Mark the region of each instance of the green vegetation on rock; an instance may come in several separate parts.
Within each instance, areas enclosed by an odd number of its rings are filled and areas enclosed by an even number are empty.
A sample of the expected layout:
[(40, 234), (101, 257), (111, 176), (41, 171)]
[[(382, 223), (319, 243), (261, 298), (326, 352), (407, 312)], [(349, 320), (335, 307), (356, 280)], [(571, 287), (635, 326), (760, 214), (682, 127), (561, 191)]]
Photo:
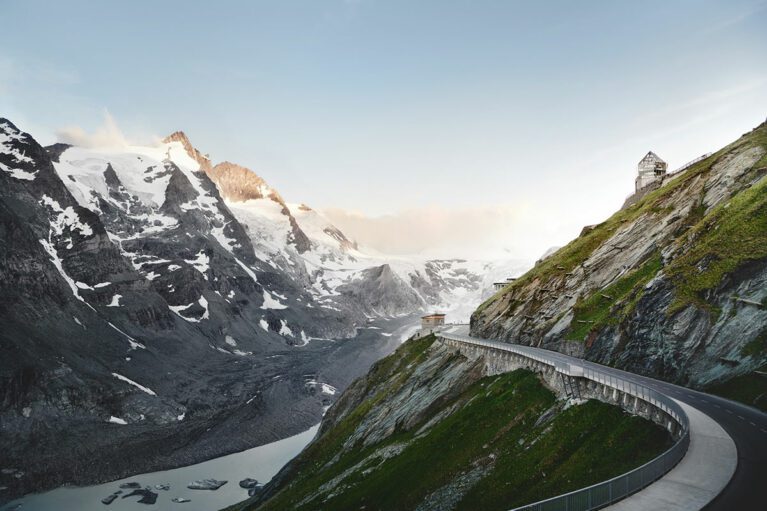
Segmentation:
[[(531, 371), (522, 370), (479, 379), (460, 393), (440, 404), (441, 408), (407, 431), (397, 430), (377, 444), (345, 446), (347, 440), (375, 405), (386, 406), (385, 399), (397, 390), (392, 388), (428, 356), (428, 349), (435, 338), (408, 341), (393, 354), (377, 364), (365, 380), (366, 398), (306, 449), (293, 464), (289, 481), (276, 495), (256, 509), (263, 510), (311, 509), (356, 510), (413, 510), (429, 496), (438, 493), (458, 509), (504, 510), (515, 505), (555, 495), (604, 480), (640, 465), (663, 451), (671, 441), (666, 431), (643, 419), (626, 414), (617, 407), (594, 401), (562, 410), (562, 405)], [(474, 489), (457, 491), (448, 488), (467, 480)], [(444, 410), (453, 411), (427, 427), (423, 426)]]
[(747, 374), (735, 377), (723, 383), (718, 384), (705, 388), (706, 392), (740, 402), (757, 408), (767, 413), (767, 364), (762, 366), (757, 370)]
[(748, 356), (757, 357), (767, 355), (767, 326), (753, 340), (743, 346), (740, 353), (744, 356)]
[(752, 187), (738, 194), (730, 200), (716, 207), (691, 229), (678, 243), (688, 245), (689, 249), (670, 263), (666, 271), (674, 284), (677, 291), (676, 300), (669, 312), (673, 312), (691, 303), (703, 308), (710, 308), (709, 304), (704, 300), (703, 293), (718, 286), (726, 275), (736, 270), (745, 263), (767, 258), (767, 180), (763, 179)]
[[(574, 308), (574, 315), (567, 338), (571, 340), (583, 341), (588, 332), (598, 330), (609, 324), (615, 324), (630, 314), (642, 294), (644, 287), (658, 272), (662, 266), (660, 255), (655, 255), (638, 269), (625, 275), (615, 282), (602, 290), (577, 303)], [(618, 309), (614, 306), (618, 304), (622, 306)]]
[(585, 229), (580, 236), (541, 262), (508, 286), (498, 292), (483, 303), (474, 313), (477, 314), (507, 293), (524, 287), (536, 279), (549, 280), (553, 277), (561, 277), (586, 261), (591, 254), (604, 243), (624, 224), (635, 221), (643, 215), (655, 217), (668, 213), (664, 203), (675, 191), (701, 174), (709, 171), (718, 156), (715, 154), (693, 165), (680, 176), (670, 181), (666, 185), (647, 194), (636, 203), (616, 213), (603, 223)]
[[(673, 212), (673, 199), (679, 193), (698, 194), (698, 202), (688, 213), (681, 226), (671, 239), (664, 240), (658, 248), (675, 245), (679, 256), (671, 259), (667, 272), (675, 287), (676, 300), (668, 312), (672, 314), (690, 304), (716, 312), (705, 298), (705, 292), (717, 287), (726, 275), (739, 269), (744, 263), (767, 258), (767, 180), (763, 178), (750, 188), (742, 190), (707, 213), (702, 200), (705, 190), (700, 184), (711, 175), (712, 166), (737, 153), (757, 147), (767, 151), (767, 125), (763, 124), (726, 147), (689, 167), (682, 173), (665, 182), (663, 186), (649, 192), (634, 204), (617, 212), (604, 222), (585, 229), (580, 236), (538, 264), (515, 281), (486, 300), (475, 312), (473, 317), (480, 317), (489, 306), (502, 301), (503, 311), (492, 312), (509, 316), (518, 303), (508, 298), (527, 288), (538, 279), (543, 287), (553, 287), (577, 267), (584, 264), (594, 251), (610, 239), (620, 227), (638, 221), (653, 222)], [(753, 166), (752, 178), (767, 174), (767, 152)], [(570, 333), (570, 337), (581, 339), (590, 329), (589, 324), (583, 323)], [(591, 303), (583, 307), (596, 307), (596, 303)]]

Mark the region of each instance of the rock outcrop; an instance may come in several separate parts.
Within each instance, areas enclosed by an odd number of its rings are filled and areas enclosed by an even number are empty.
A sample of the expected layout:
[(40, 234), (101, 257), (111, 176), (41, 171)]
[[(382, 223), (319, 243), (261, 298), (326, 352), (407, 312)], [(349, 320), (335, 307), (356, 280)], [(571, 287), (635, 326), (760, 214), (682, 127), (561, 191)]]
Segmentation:
[(472, 316), (472, 334), (558, 350), (636, 372), (695, 386), (704, 386), (752, 371), (767, 362), (767, 160), (767, 127), (764, 123), (735, 142), (664, 181), (663, 185), (648, 191), (606, 221), (583, 231), (578, 238), (537, 264), (534, 268), (483, 304)]

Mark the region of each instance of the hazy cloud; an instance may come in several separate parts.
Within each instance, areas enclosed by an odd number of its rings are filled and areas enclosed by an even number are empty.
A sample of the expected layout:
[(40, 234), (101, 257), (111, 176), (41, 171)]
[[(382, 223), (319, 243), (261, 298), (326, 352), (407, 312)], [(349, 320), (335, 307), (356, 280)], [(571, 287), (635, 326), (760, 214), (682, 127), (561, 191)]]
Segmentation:
[[(404, 210), (393, 214), (373, 217), (357, 212), (334, 208), (322, 210), (324, 214), (348, 236), (352, 237), (363, 245), (389, 254), (424, 254), (443, 257), (515, 258), (529, 259), (536, 258), (548, 248), (553, 234), (557, 237), (568, 236), (566, 232), (569, 226), (546, 221), (547, 211), (536, 211), (526, 204), (451, 209), (440, 206)], [(554, 230), (544, 227), (548, 223)]]
[(61, 142), (78, 146), (91, 148), (96, 147), (120, 147), (130, 145), (127, 139), (108, 110), (104, 110), (104, 117), (103, 124), (91, 133), (86, 132), (82, 127), (74, 125), (65, 127), (56, 131), (56, 137)]

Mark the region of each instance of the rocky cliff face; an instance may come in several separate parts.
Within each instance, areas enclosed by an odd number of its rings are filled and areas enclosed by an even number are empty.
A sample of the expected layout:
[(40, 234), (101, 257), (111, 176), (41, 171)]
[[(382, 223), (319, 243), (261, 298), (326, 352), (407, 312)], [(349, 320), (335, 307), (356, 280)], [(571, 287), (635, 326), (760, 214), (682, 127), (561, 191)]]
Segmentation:
[(229, 162), (223, 162), (216, 165), (209, 173), (210, 177), (216, 184), (224, 197), (228, 200), (234, 202), (243, 202), (249, 200), (268, 199), (280, 205), (280, 213), (286, 217), (290, 226), (290, 233), (287, 240), (299, 253), (303, 253), (311, 248), (310, 240), (301, 229), (292, 213), (279, 193), (268, 186), (264, 180), (249, 169)]
[(290, 205), (251, 170), (229, 163), (214, 164), (179, 131), (154, 147), (82, 148), (59, 143), (45, 149), (9, 121), (0, 120), (0, 448), (3, 453), (0, 474), (0, 499), (65, 483), (85, 483), (198, 461), (294, 434), (317, 422), (334, 395), (322, 392), (324, 382), (340, 390), (396, 346), (422, 310), (447, 307), (456, 302), (477, 303), (490, 284), (466, 274), (484, 272), (488, 265), (463, 261), (429, 262), (367, 254), (316, 211), (304, 205)]
[(248, 230), (253, 249), (259, 258), (290, 277), (292, 281), (298, 283), (324, 308), (344, 317), (345, 324), (362, 324), (370, 317), (393, 316), (433, 309), (449, 312), (452, 320), (467, 320), (470, 310), (489, 295), (493, 279), (518, 273), (527, 264), (523, 261), (479, 263), (462, 260), (418, 260), (368, 253), (327, 220), (322, 214), (303, 204), (288, 204), (276, 190), (250, 169), (227, 161), (214, 165), (196, 149), (182, 132), (177, 132), (165, 139), (165, 143), (177, 142), (216, 185), (227, 205), (239, 222)]
[(602, 363), (699, 387), (751, 371), (767, 362), (767, 178), (767, 126), (763, 125), (651, 190), (601, 224), (585, 229), (578, 238), (537, 264), (532, 270), (484, 303), (472, 316), (472, 334), (575, 353)]
[(301, 230), (280, 194), (275, 190), (269, 187), (262, 178), (249, 169), (240, 165), (226, 161), (217, 164), (213, 166), (208, 156), (203, 154), (193, 146), (187, 136), (180, 130), (163, 139), (163, 143), (179, 142), (188, 156), (198, 163), (200, 170), (206, 173), (211, 180), (215, 183), (223, 198), (233, 202), (240, 202), (251, 200), (268, 198), (281, 206), (280, 213), (288, 219), (291, 227), (291, 236), (288, 242), (295, 246), (296, 250), (300, 253), (307, 251), (311, 246), (305, 233)]
[(59, 144), (46, 149), (10, 122), (0, 118), (0, 428), (0, 486), (7, 487), (0, 500), (65, 483), (84, 483), (194, 462), (294, 434), (317, 422), (333, 395), (317, 391), (320, 381), (341, 389), (399, 341), (397, 330), (413, 318), (356, 321), (349, 313), (316, 305), (302, 283), (255, 254), (251, 233), (235, 217), (202, 167), (178, 139), (154, 148), (87, 149)]
[(613, 406), (594, 401), (579, 403), (561, 401), (527, 369), (494, 376), (483, 355), (466, 356), (428, 337), (407, 342), (392, 355), (376, 364), (367, 375), (350, 386), (326, 415), (316, 439), (268, 485), (259, 496), (233, 509), (290, 510), (332, 509), (337, 510), (504, 510), (600, 481), (624, 471), (662, 451), (670, 439), (664, 430), (640, 418), (629, 416)]
[(266, 343), (305, 344), (309, 338), (351, 337), (355, 332), (353, 319), (330, 311), (319, 311), (309, 306), (311, 299), (297, 282), (264, 259), (256, 257), (249, 234), (224, 201), (217, 186), (208, 176), (212, 171), (209, 161), (193, 148), (183, 133), (177, 132), (158, 148), (138, 147), (106, 151), (71, 147), (57, 153), (54, 165), (65, 185), (82, 207), (89, 208), (100, 217), (112, 240), (154, 291), (161, 295), (175, 315), (205, 331), (215, 347), (230, 352), (259, 352)]

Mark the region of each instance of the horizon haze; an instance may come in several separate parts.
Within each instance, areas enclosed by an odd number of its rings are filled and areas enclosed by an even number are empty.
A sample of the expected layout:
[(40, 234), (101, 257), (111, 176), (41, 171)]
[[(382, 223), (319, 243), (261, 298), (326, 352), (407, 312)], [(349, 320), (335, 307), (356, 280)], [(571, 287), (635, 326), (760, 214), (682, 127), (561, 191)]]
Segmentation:
[(328, 1), (199, 3), (138, 1), (126, 5), (4, 0), (0, 5), (9, 20), (0, 54), (0, 111), (46, 144), (61, 140), (85, 144), (150, 143), (180, 128), (213, 161), (230, 160), (248, 167), (265, 179), (290, 202), (303, 202), (326, 213), (348, 235), (379, 251), (396, 254), (535, 259), (552, 246), (563, 245), (586, 225), (602, 221), (631, 193), (638, 160), (652, 149), (674, 169), (714, 147), (722, 146), (762, 122), (767, 111), (767, 5), (764, 1), (615, 3), (429, 2)]

